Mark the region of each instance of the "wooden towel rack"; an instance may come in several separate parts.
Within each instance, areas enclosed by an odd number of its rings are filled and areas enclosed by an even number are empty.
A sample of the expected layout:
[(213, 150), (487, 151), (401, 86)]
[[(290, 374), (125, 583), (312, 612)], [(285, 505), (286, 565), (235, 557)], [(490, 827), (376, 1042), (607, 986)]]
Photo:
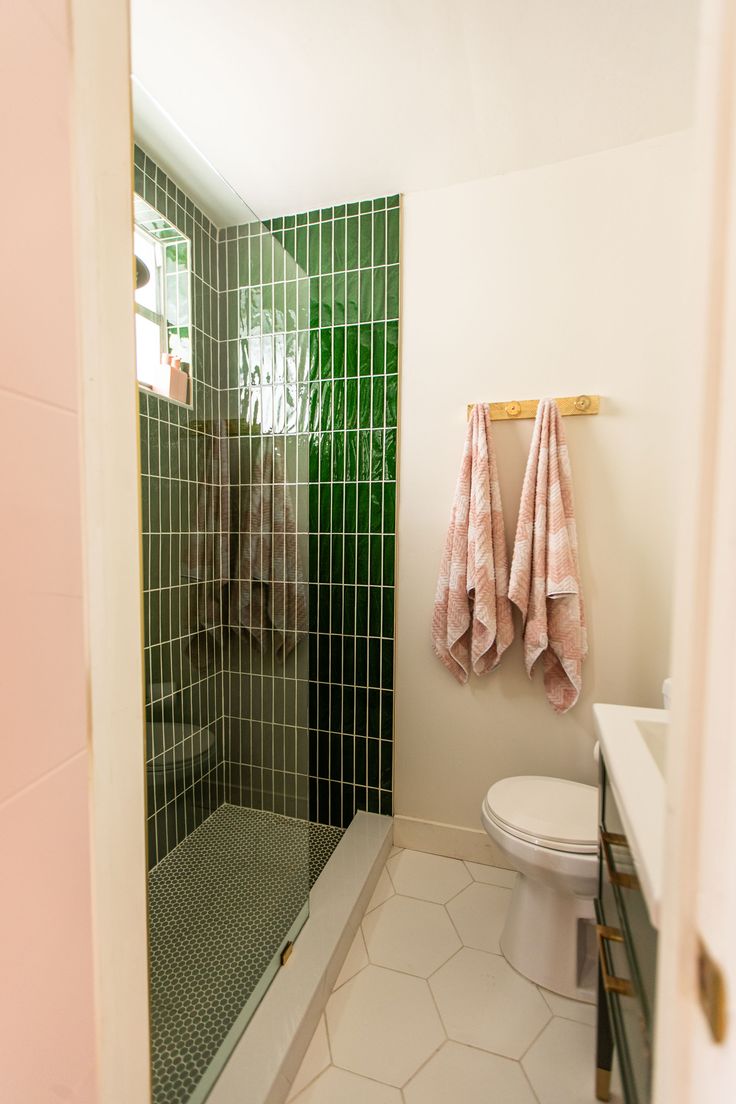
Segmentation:
[[(489, 403), (491, 420), (513, 420), (530, 419), (536, 417), (539, 399)], [(583, 394), (576, 396), (554, 398), (562, 416), (595, 415), (599, 413), (600, 405), (600, 396)], [(467, 413), (468, 419), (475, 404), (468, 404)]]

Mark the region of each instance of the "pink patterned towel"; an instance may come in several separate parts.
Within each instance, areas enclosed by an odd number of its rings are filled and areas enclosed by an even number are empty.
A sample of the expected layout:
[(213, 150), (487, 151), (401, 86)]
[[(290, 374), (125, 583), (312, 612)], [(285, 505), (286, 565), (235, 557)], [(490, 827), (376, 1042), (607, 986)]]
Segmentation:
[(553, 399), (543, 399), (539, 403), (522, 492), (512, 564), (509, 597), (521, 611), (524, 624), (524, 653), (527, 672), (531, 678), (533, 665), (541, 655), (544, 659), (544, 684), (548, 700), (556, 713), (565, 713), (578, 701), (582, 683), (582, 662), (587, 653), (587, 637), (579, 569), (570, 462), (559, 410)]
[(432, 626), (433, 648), (441, 661), (462, 685), (468, 681), (471, 668), (479, 676), (497, 667), (503, 653), (513, 640), (512, 608), (508, 598), (508, 563), (505, 542), (501, 496), (487, 404), (478, 404), (473, 409), (468, 426), (464, 451), (436, 593)]

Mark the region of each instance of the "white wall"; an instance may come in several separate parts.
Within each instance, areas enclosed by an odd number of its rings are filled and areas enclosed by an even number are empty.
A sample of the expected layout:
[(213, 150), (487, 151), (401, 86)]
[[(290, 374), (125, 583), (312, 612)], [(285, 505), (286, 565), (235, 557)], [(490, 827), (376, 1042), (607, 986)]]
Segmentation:
[[(690, 136), (683, 132), (603, 153), (456, 187), (407, 194), (404, 203), (398, 603), (397, 622), (395, 812), (400, 816), (478, 829), (481, 798), (495, 779), (531, 772), (594, 782), (592, 703), (598, 701), (660, 705), (660, 683), (668, 671), (674, 532), (679, 507), (675, 477), (677, 389), (685, 357), (681, 320), (686, 306)], [(590, 644), (580, 703), (565, 717), (557, 718), (546, 703), (539, 672), (531, 685), (525, 676), (519, 637), (494, 673), (460, 688), (432, 654), (430, 624), (436, 580), (463, 443), (467, 403), (582, 393), (601, 393), (600, 416), (565, 419), (573, 471)], [(493, 424), (510, 550), (532, 422)]]

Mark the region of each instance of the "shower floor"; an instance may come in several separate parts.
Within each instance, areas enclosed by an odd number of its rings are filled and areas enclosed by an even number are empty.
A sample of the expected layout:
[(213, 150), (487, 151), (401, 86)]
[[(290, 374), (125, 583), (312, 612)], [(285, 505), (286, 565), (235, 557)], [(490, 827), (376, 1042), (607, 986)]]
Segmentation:
[(153, 1104), (186, 1104), (304, 906), (308, 888), (313, 885), (344, 833), (339, 829), (267, 812), (224, 804), (158, 864), (149, 874), (149, 920)]

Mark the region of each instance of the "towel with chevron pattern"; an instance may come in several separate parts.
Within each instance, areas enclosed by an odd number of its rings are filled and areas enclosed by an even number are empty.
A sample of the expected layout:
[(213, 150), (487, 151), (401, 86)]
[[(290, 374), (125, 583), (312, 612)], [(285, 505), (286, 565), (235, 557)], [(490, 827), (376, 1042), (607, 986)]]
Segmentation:
[(543, 399), (539, 403), (523, 486), (511, 570), (509, 597), (521, 612), (524, 625), (523, 638), (525, 665), (530, 678), (535, 662), (543, 656), (544, 685), (548, 701), (557, 714), (565, 713), (577, 703), (582, 684), (582, 664), (588, 650), (583, 598), (580, 579), (571, 469), (562, 421), (554, 399)]
[(438, 657), (460, 684), (467, 683), (471, 670), (480, 676), (496, 667), (503, 653), (513, 640), (512, 608), (508, 598), (508, 566), (501, 498), (488, 404), (479, 404), (474, 407), (468, 424), (463, 457), (438, 582), (433, 613), (432, 641)]

